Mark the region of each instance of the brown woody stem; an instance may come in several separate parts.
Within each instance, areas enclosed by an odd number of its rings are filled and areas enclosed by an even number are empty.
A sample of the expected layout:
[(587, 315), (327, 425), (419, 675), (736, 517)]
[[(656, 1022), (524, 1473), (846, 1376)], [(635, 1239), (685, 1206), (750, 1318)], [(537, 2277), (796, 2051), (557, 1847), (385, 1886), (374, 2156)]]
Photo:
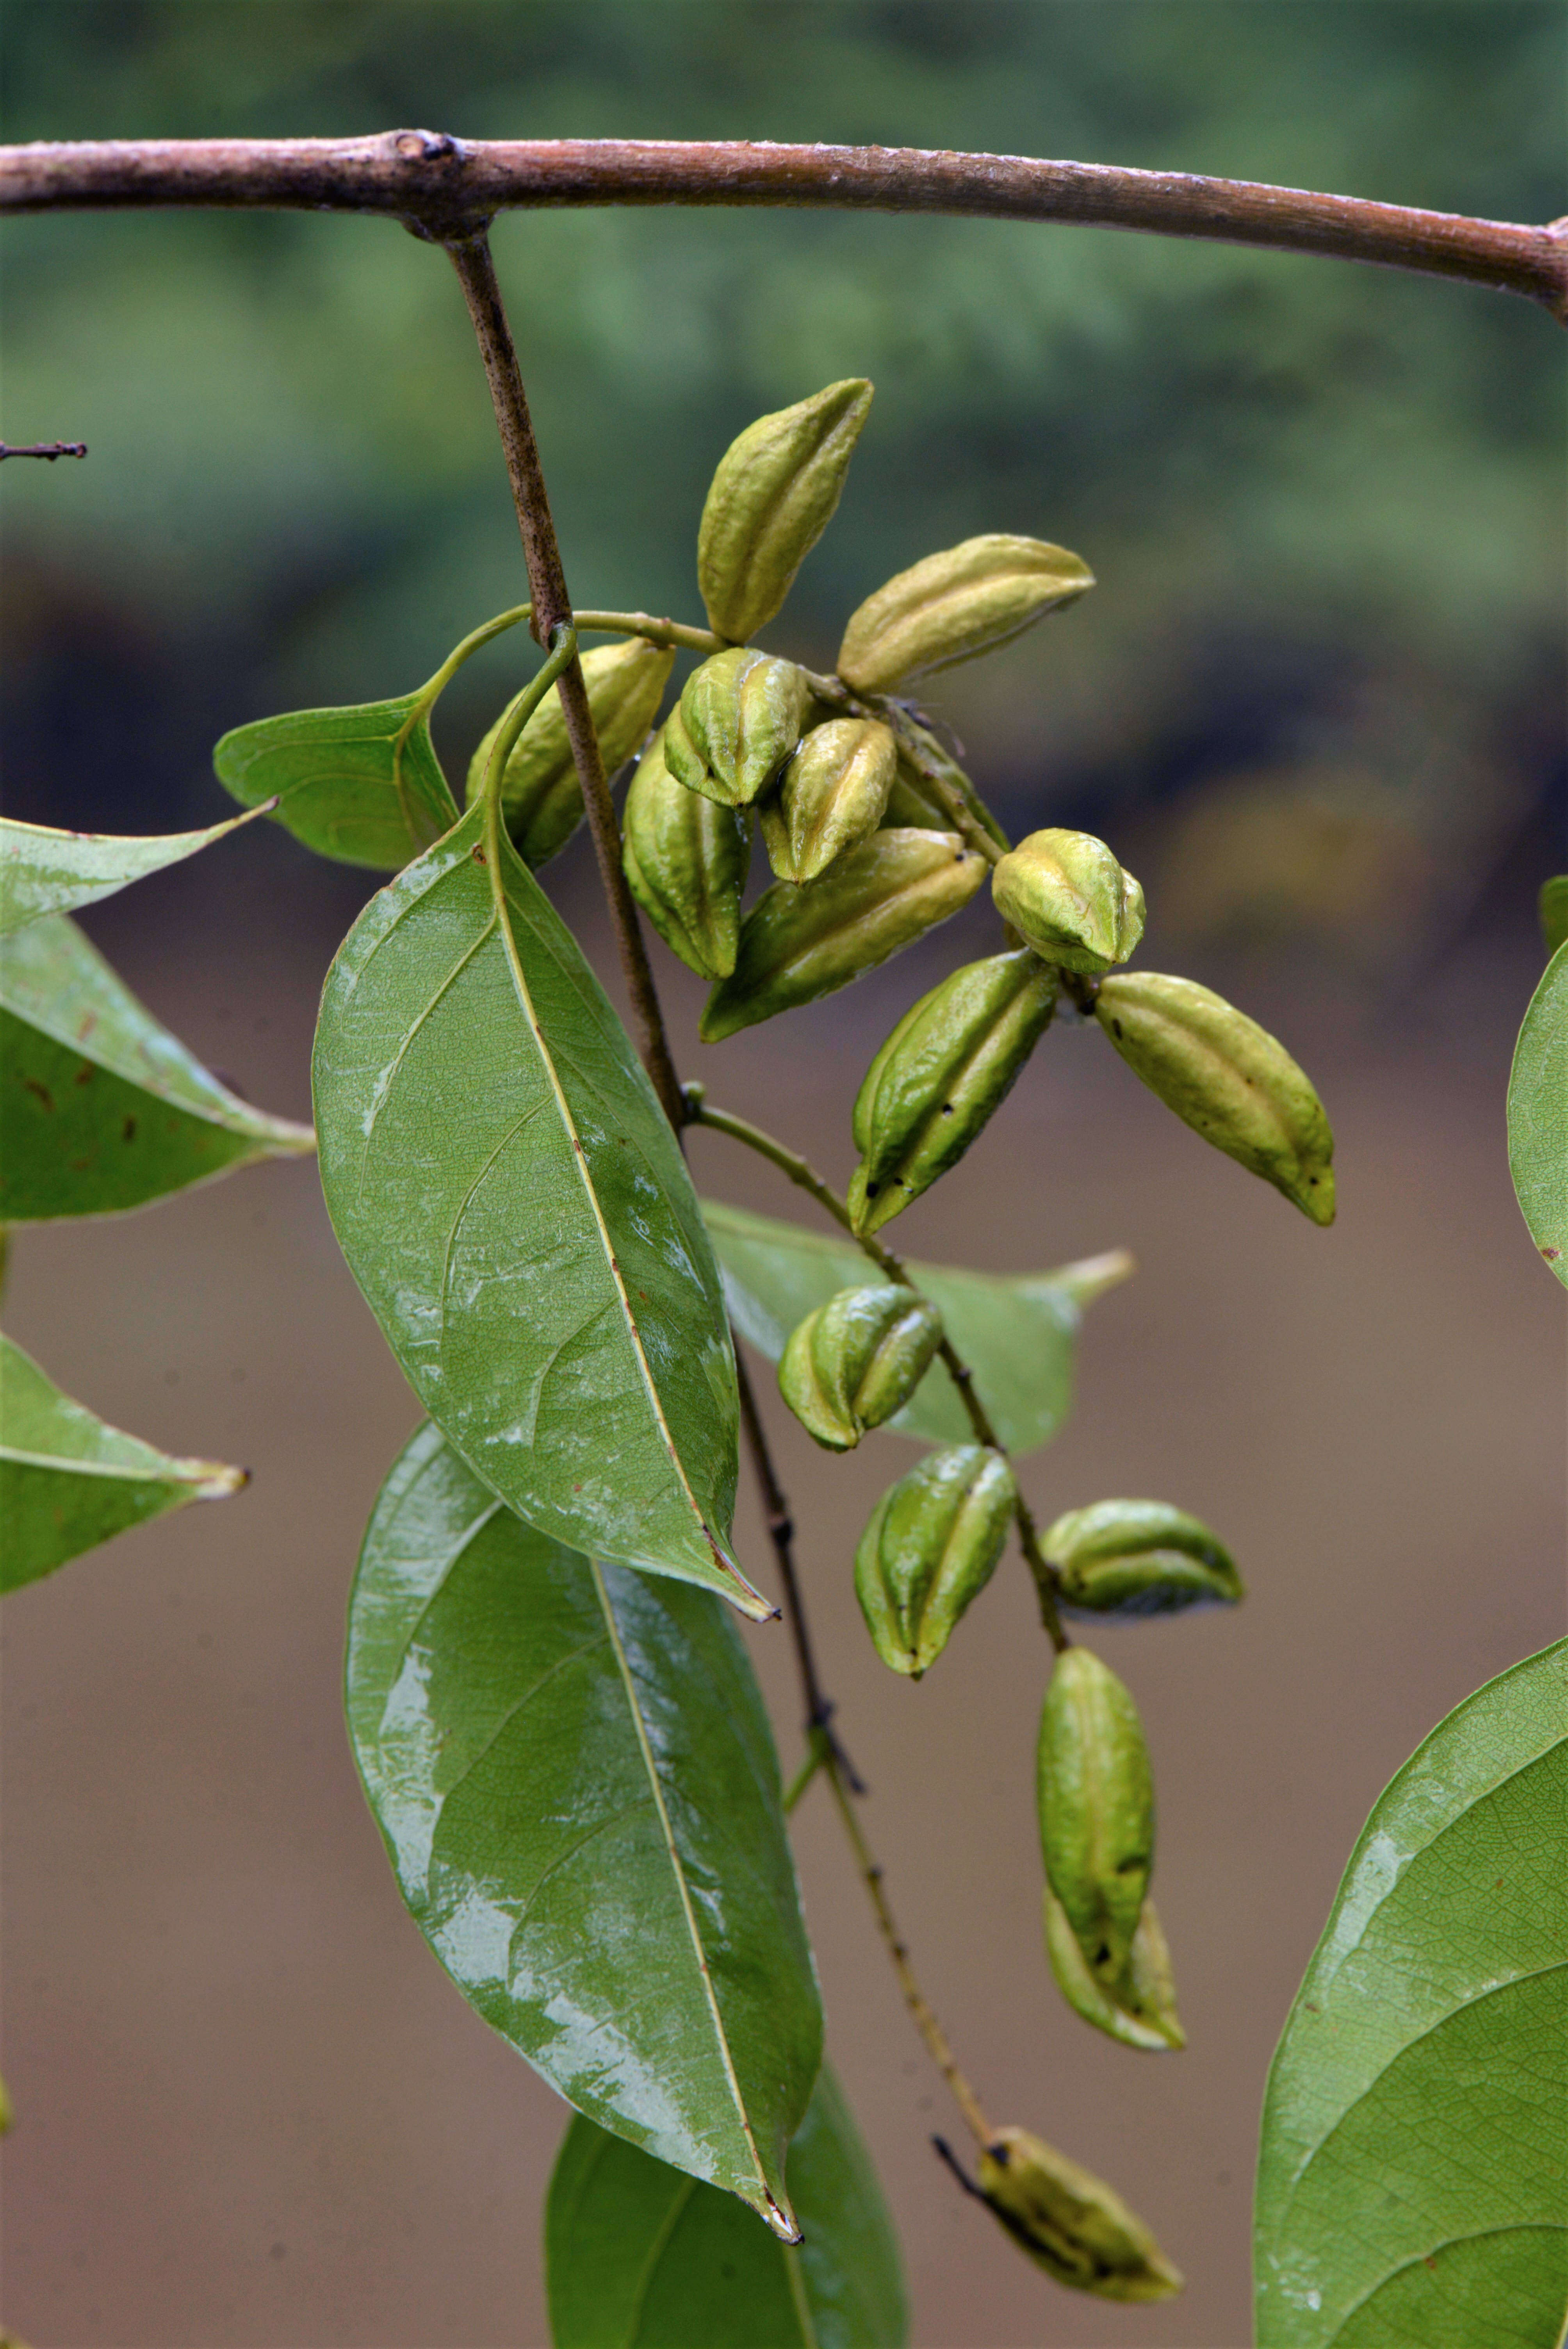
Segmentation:
[[(465, 295), (488, 378), (521, 531), (531, 594), (531, 630), (543, 646), (556, 626), (573, 619), (527, 400), (488, 241), (482, 233), (447, 246)], [(559, 679), (560, 699), (631, 1003), (642, 1032), (641, 1055), (662, 1107), (677, 1132), (684, 1117), (683, 1102), (636, 911), (622, 866), (620, 831), (592, 719), (580, 659), (576, 656)]]
[(1209, 176), (978, 153), (747, 141), (562, 140), (463, 141), (449, 134), (407, 128), (355, 139), (143, 140), (44, 143), (14, 147), (0, 154), (0, 207), (17, 211), (169, 205), (355, 211), (401, 220), (438, 243), (471, 235), (500, 209), (598, 205), (779, 205), (1050, 221), (1293, 250), (1433, 274), (1525, 295), (1568, 323), (1568, 223), (1515, 224)]
[[(921, 1294), (904, 1261), (873, 1236), (856, 1234), (847, 1205), (801, 1155), (748, 1120), (708, 1105), (702, 1086), (691, 1085), (685, 1089), (687, 1122), (721, 1132), (761, 1155), (812, 1196), (891, 1280)], [(1035, 1580), (1043, 1628), (1057, 1653), (1071, 1644), (1060, 1619), (1056, 1574), (1044, 1556), (1035, 1519), (1020, 1490), (1016, 1490), (1014, 1516), (1022, 1550)], [(977, 1442), (1006, 1456), (1006, 1451), (975, 1384), (973, 1369), (963, 1361), (944, 1332), (937, 1352), (954, 1381)]]

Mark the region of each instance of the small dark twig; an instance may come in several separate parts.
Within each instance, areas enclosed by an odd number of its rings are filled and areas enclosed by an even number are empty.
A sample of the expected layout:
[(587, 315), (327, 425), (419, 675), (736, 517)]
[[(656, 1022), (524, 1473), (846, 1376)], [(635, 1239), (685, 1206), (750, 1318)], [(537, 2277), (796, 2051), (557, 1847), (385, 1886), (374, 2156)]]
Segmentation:
[(22, 445), (0, 443), (0, 460), (15, 457), (38, 459), (52, 462), (62, 457), (83, 459), (88, 455), (88, 445), (83, 442), (55, 441)]
[(931, 2139), (932, 2146), (967, 2195), (982, 2201), (990, 2209), (991, 2205), (981, 2189), (968, 2175), (944, 2138), (938, 2135), (934, 2135)]

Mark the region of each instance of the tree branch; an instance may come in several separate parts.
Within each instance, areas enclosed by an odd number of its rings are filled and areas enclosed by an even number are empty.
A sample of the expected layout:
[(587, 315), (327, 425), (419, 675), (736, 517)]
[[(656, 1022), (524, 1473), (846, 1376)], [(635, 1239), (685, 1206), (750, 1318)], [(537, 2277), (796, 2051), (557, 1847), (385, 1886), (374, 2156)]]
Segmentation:
[(1246, 181), (1026, 158), (893, 148), (699, 141), (595, 140), (463, 141), (444, 133), (407, 129), (349, 140), (164, 140), (43, 143), (0, 150), (0, 208), (15, 211), (139, 206), (202, 206), (356, 211), (398, 218), (438, 243), (474, 234), (500, 209), (621, 204), (786, 205), (1051, 221), (1294, 250), (1452, 277), (1533, 298), (1568, 324), (1568, 220), (1543, 226), (1497, 222)]

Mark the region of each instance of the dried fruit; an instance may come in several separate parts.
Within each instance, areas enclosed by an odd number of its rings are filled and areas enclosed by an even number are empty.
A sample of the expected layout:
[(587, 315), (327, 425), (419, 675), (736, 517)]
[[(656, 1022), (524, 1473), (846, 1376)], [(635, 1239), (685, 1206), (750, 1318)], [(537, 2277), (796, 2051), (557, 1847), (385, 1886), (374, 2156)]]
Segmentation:
[(738, 647), (706, 660), (686, 682), (676, 721), (666, 728), (665, 756), (672, 773), (688, 788), (731, 805), (749, 805), (769, 785), (797, 745), (810, 697), (803, 672), (795, 664)]
[(838, 718), (807, 731), (785, 765), (777, 794), (759, 807), (762, 830), (774, 871), (782, 880), (801, 884), (818, 877), (839, 855), (880, 826), (895, 775), (899, 752), (892, 730), (877, 720)]
[[(511, 839), (524, 862), (536, 870), (563, 847), (583, 815), (583, 806), (557, 687), (552, 687), (510, 755), (501, 783), (502, 817)], [(592, 717), (606, 772), (612, 772), (636, 750), (655, 719), (675, 658), (674, 650), (634, 637), (583, 654), (582, 665)], [(465, 794), (470, 805), (482, 792), (490, 751), (512, 704), (508, 706), (480, 743), (469, 766)]]
[(1075, 1646), (1057, 1656), (1045, 1701), (1039, 1731), (1037, 1790), (1040, 1834), (1047, 1879), (1094, 1979), (1112, 1992), (1128, 1966), (1152, 1868), (1154, 1840), (1153, 1787), (1148, 1754), (1136, 1704), (1123, 1682), (1090, 1651)]
[(713, 630), (735, 643), (745, 643), (780, 610), (803, 559), (819, 538), (837, 506), (849, 462), (873, 397), (871, 382), (854, 378), (832, 384), (812, 397), (758, 419), (733, 441), (715, 471), (699, 525), (697, 567), (700, 588)]
[(841, 855), (817, 880), (803, 885), (774, 884), (743, 921), (735, 971), (715, 988), (702, 1018), (700, 1036), (709, 1043), (845, 986), (961, 909), (980, 887), (988, 867), (956, 834), (907, 828), (878, 831)]
[(1067, 1612), (1132, 1618), (1171, 1612), (1203, 1604), (1234, 1604), (1243, 1596), (1242, 1582), (1228, 1552), (1206, 1526), (1185, 1513), (1156, 1501), (1111, 1499), (1059, 1516), (1044, 1537), (1043, 1550), (1058, 1577), (1060, 1602)]
[(999, 2131), (980, 2161), (980, 2192), (1015, 2240), (1057, 2281), (1103, 2298), (1128, 2302), (1149, 2302), (1171, 2297), (1182, 2288), (1183, 2278), (1162, 2253), (1153, 2237), (1110, 2187), (1027, 2131), (1010, 2127)]
[(1094, 975), (1129, 958), (1142, 935), (1145, 914), (1143, 890), (1103, 843), (1090, 834), (1051, 828), (1033, 833), (1000, 860), (993, 871), (993, 894), (998, 910), (1039, 957), (1075, 972)]
[(1145, 1898), (1126, 1965), (1111, 1984), (1100, 1980), (1091, 1971), (1063, 1908), (1047, 1883), (1044, 1892), (1046, 1943), (1054, 1976), (1068, 2002), (1082, 2018), (1123, 2044), (1153, 2053), (1181, 2049), (1187, 2042), (1176, 2012), (1174, 1984), (1168, 1947), (1152, 1901)]
[(1334, 1220), (1333, 1136), (1326, 1113), (1309, 1080), (1276, 1040), (1214, 992), (1191, 981), (1144, 972), (1113, 974), (1101, 981), (1094, 1008), (1100, 1024), (1127, 1063), (1175, 1112), (1207, 1140), (1273, 1185), (1320, 1226)]
[(988, 1581), (1004, 1548), (1017, 1495), (1012, 1471), (1002, 1454), (977, 1444), (951, 1447), (930, 1454), (885, 1493), (862, 1534), (855, 1559), (855, 1585), (863, 1614), (879, 1655), (892, 1670), (919, 1679), (941, 1652), (960, 1616)]
[(848, 1195), (853, 1227), (861, 1236), (875, 1232), (960, 1159), (1006, 1097), (1052, 1015), (1058, 986), (1054, 972), (1026, 948), (962, 968), (915, 1004), (882, 1046), (860, 1090), (853, 1113), (853, 1138), (862, 1155)]
[(750, 857), (748, 815), (686, 789), (669, 774), (664, 757), (662, 731), (641, 761), (627, 793), (623, 818), (623, 864), (632, 892), (671, 949), (699, 976), (715, 981), (734, 969), (740, 924), (740, 903)]
[(864, 1433), (892, 1418), (913, 1395), (942, 1341), (943, 1329), (938, 1311), (914, 1292), (900, 1286), (882, 1285), (844, 1289), (804, 1319), (791, 1333), (779, 1361), (778, 1376), (783, 1399), (814, 1439), (830, 1451), (854, 1449)]
[(838, 673), (851, 686), (861, 691), (888, 691), (908, 677), (974, 657), (1010, 639), (1053, 609), (1074, 599), (1094, 585), (1093, 575), (1078, 557), (1059, 547), (1021, 536), (987, 533), (932, 555), (889, 581), (856, 610), (848, 624), (838, 657)]

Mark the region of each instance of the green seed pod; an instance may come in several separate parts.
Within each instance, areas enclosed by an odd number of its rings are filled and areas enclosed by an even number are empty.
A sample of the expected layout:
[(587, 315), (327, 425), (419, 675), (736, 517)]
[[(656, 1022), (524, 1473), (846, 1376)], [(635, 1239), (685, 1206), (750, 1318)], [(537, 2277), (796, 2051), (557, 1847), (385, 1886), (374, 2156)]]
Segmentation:
[(802, 671), (795, 664), (738, 647), (706, 660), (686, 681), (679, 704), (680, 725), (666, 730), (666, 757), (672, 771), (687, 787), (731, 805), (749, 805), (768, 787), (796, 747), (810, 697)]
[[(557, 686), (551, 688), (510, 755), (501, 785), (502, 817), (516, 851), (535, 870), (565, 845), (584, 812)], [(611, 774), (635, 751), (654, 720), (675, 659), (674, 650), (635, 637), (586, 653), (581, 657), (590, 709), (605, 771)], [(469, 766), (465, 796), (470, 805), (482, 792), (490, 748), (508, 714), (505, 710), (480, 743)]]
[(892, 1417), (914, 1392), (941, 1343), (944, 1329), (937, 1310), (914, 1292), (897, 1285), (878, 1285), (843, 1290), (809, 1315), (791, 1333), (779, 1361), (778, 1378), (783, 1399), (817, 1442), (831, 1451), (847, 1451), (857, 1446), (863, 1433)]
[(1090, 1651), (1074, 1646), (1057, 1656), (1043, 1709), (1039, 1733), (1037, 1785), (1040, 1832), (1047, 1878), (1095, 1980), (1113, 1990), (1127, 1967), (1152, 1868), (1154, 1837), (1153, 1789), (1148, 1754), (1136, 1706), (1124, 1683)]
[(783, 770), (778, 793), (760, 807), (761, 828), (774, 871), (781, 880), (800, 884), (817, 878), (838, 856), (880, 826), (897, 769), (897, 744), (890, 729), (876, 720), (838, 719), (806, 732)]
[(803, 559), (818, 540), (837, 507), (850, 460), (872, 403), (872, 385), (862, 378), (842, 380), (783, 410), (759, 418), (731, 444), (714, 474), (699, 525), (697, 564), (699, 585), (713, 630), (734, 643), (746, 643), (780, 610)]
[(1101, 1982), (1090, 1970), (1066, 1913), (1047, 1883), (1044, 1895), (1046, 1941), (1053, 1973), (1067, 2002), (1082, 2018), (1125, 2044), (1154, 2053), (1181, 2049), (1187, 2042), (1176, 2012), (1174, 1984), (1167, 1944), (1151, 1899), (1144, 1901), (1126, 1968), (1112, 1986)]
[(1097, 1018), (1119, 1052), (1146, 1084), (1206, 1140), (1270, 1183), (1321, 1226), (1334, 1221), (1333, 1136), (1326, 1113), (1308, 1079), (1274, 1037), (1209, 988), (1184, 979), (1141, 972), (1111, 975), (1101, 982), (1095, 1005)]
[(838, 657), (838, 674), (859, 691), (888, 691), (910, 676), (967, 660), (1006, 642), (1050, 611), (1079, 596), (1096, 583), (1081, 559), (1059, 547), (1022, 536), (993, 533), (976, 537), (932, 555), (889, 581), (855, 611), (848, 624)]
[(1538, 898), (1538, 914), (1542, 933), (1549, 957), (1568, 939), (1568, 874), (1553, 876), (1542, 885)]
[(806, 1003), (851, 982), (962, 908), (981, 886), (988, 866), (955, 833), (897, 828), (877, 832), (837, 858), (826, 873), (807, 885), (774, 884), (743, 921), (735, 970), (711, 994), (698, 1030), (705, 1042), (716, 1043), (750, 1025)]
[(981, 2158), (979, 2190), (1008, 2232), (1040, 2267), (1060, 2282), (1106, 2299), (1127, 2302), (1150, 2302), (1170, 2298), (1181, 2290), (1183, 2281), (1150, 2232), (1109, 2186), (1028, 2132), (1012, 2127), (1000, 2131)]
[(959, 1618), (990, 1578), (1006, 1543), (1017, 1493), (1012, 1472), (1002, 1454), (976, 1444), (952, 1447), (929, 1455), (884, 1494), (861, 1537), (855, 1560), (855, 1588), (878, 1655), (894, 1671), (918, 1680), (941, 1652)]
[(1068, 1613), (1133, 1618), (1173, 1612), (1204, 1604), (1235, 1604), (1244, 1594), (1233, 1560), (1209, 1528), (1195, 1518), (1161, 1502), (1112, 1499), (1061, 1516), (1044, 1537), (1044, 1554), (1059, 1576), (1061, 1603)]
[(1026, 948), (988, 958), (960, 969), (913, 1006), (875, 1056), (856, 1100), (851, 1131), (862, 1160), (851, 1182), (848, 1202), (855, 1232), (872, 1234), (956, 1164), (1003, 1102), (1052, 1015), (1058, 986), (1055, 973)]
[(623, 818), (623, 864), (631, 890), (670, 948), (697, 975), (712, 981), (727, 976), (734, 968), (740, 923), (740, 902), (750, 856), (747, 814), (686, 789), (671, 777), (664, 760), (662, 731), (641, 761), (627, 793)]
[(1097, 975), (1130, 957), (1143, 933), (1145, 912), (1143, 889), (1122, 867), (1105, 843), (1089, 834), (1053, 828), (1033, 833), (1003, 858), (993, 870), (993, 895), (999, 913), (1041, 957), (1077, 973)]

